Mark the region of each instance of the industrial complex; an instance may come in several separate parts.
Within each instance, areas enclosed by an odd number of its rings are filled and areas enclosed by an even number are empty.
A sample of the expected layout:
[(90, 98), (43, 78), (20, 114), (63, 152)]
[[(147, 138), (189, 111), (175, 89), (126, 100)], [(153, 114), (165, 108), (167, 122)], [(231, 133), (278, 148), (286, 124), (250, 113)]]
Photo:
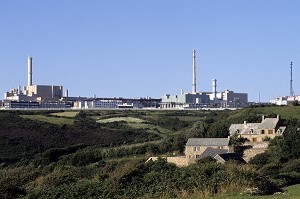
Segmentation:
[(28, 57), (28, 79), (27, 86), (18, 86), (18, 88), (11, 89), (4, 94), (4, 98), (0, 105), (2, 109), (33, 109), (37, 108), (44, 109), (85, 109), (128, 108), (139, 108), (174, 109), (192, 109), (215, 108), (241, 108), (248, 105), (248, 93), (238, 93), (228, 90), (220, 92), (217, 91), (217, 79), (212, 80), (212, 92), (197, 92), (196, 81), (196, 51), (193, 49), (192, 56), (192, 91), (186, 93), (181, 90), (181, 93), (176, 95), (166, 95), (161, 98), (156, 99), (148, 97), (146, 98), (97, 98), (96, 96), (88, 98), (89, 97), (70, 97), (68, 94), (68, 90), (63, 91), (63, 86), (59, 85), (43, 85), (33, 84), (32, 71), (32, 57)]
[(196, 52), (197, 51), (193, 50), (192, 59), (192, 91), (187, 93), (186, 93), (181, 90), (181, 93), (176, 95), (172, 95), (166, 94), (168, 95), (163, 96), (160, 108), (174, 109), (172, 108), (183, 109), (190, 109), (211, 108), (240, 108), (244, 107), (248, 105), (248, 93), (236, 93), (232, 91), (228, 90), (221, 92), (217, 92), (217, 80), (215, 79), (212, 80), (212, 92), (197, 92), (196, 81)]

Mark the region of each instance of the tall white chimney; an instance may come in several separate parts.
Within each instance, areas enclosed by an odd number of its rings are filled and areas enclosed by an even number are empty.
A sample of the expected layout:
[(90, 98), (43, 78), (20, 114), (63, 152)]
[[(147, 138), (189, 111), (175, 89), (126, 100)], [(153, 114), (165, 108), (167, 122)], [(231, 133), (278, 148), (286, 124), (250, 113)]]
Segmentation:
[(217, 97), (217, 80), (215, 79), (212, 80), (212, 85), (213, 99), (215, 100)]
[(67, 90), (65, 90), (65, 97), (69, 97), (69, 91)]
[(192, 59), (193, 61), (192, 66), (192, 93), (196, 93), (196, 52), (197, 51), (193, 50), (193, 54)]
[(28, 86), (31, 86), (32, 84), (32, 57), (28, 57)]

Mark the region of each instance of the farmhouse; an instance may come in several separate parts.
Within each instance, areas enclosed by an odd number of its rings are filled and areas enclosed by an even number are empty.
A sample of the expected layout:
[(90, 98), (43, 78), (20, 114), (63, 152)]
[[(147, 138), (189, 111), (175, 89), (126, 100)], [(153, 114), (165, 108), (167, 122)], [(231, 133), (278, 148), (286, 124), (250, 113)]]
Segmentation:
[[(196, 162), (197, 159), (199, 159), (201, 154), (202, 154), (209, 149), (216, 149), (220, 150), (217, 152), (225, 153), (229, 152), (229, 138), (189, 138), (186, 144), (185, 151), (185, 155), (189, 163), (193, 163)], [(212, 150), (215, 151), (217, 150)]]
[[(197, 161), (206, 157), (210, 157), (215, 158), (218, 162), (223, 163), (229, 160), (236, 160), (240, 159), (234, 154), (236, 153), (228, 153), (231, 152), (229, 145), (229, 138), (189, 138), (186, 144), (185, 149), (185, 156), (169, 157), (165, 157), (169, 163), (173, 163), (177, 165), (178, 166), (186, 166), (193, 163), (196, 163)], [(158, 157), (151, 157), (146, 161), (152, 160), (154, 161), (158, 159)], [(223, 154), (228, 154), (227, 156), (223, 156)]]
[(235, 134), (237, 134), (241, 137), (246, 138), (251, 142), (256, 143), (263, 142), (269, 140), (269, 138), (273, 138), (276, 136), (281, 136), (284, 132), (286, 128), (285, 126), (281, 126), (281, 119), (279, 115), (278, 114), (276, 118), (265, 118), (265, 116), (262, 116), (262, 120), (261, 123), (247, 123), (245, 120), (243, 124), (232, 124), (229, 129), (230, 133), (231, 136)]

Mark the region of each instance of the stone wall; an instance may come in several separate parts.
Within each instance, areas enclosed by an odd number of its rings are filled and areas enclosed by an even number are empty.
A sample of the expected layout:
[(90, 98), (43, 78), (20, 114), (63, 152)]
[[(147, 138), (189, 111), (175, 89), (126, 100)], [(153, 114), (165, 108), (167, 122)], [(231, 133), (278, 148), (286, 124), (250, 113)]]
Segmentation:
[(189, 162), (187, 158), (184, 156), (179, 156), (177, 157), (167, 157), (167, 162), (169, 163), (173, 163), (180, 167), (184, 166), (188, 166)]
[[(177, 166), (179, 167), (188, 166), (190, 162), (189, 163), (189, 159), (188, 159), (184, 156), (178, 156), (176, 157), (161, 157), (159, 158), (167, 159), (168, 164), (169, 163), (173, 163)], [(149, 157), (147, 161), (146, 162), (146, 163), (151, 160), (154, 161), (158, 160), (159, 157)]]
[(246, 149), (244, 152), (243, 159), (247, 162), (249, 162), (249, 160), (258, 154), (260, 154), (266, 151), (268, 149), (265, 147), (261, 148), (256, 148)]

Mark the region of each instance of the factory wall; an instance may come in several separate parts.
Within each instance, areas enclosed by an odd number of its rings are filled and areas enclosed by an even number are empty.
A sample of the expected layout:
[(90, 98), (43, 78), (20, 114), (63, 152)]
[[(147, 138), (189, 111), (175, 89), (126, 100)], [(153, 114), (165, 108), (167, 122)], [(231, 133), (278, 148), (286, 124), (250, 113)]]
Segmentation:
[(166, 95), (162, 98), (162, 102), (165, 103), (171, 103), (188, 104), (198, 104), (209, 103), (210, 101), (209, 96), (205, 94), (201, 93), (183, 93), (185, 94), (180, 94), (172, 96), (170, 95)]
[(248, 103), (248, 94), (246, 93), (235, 93), (232, 91), (227, 90), (223, 92), (223, 100), (228, 101), (226, 102), (231, 102), (246, 103), (244, 104)]
[(41, 97), (43, 101), (44, 100), (48, 100), (59, 99), (63, 97), (63, 88), (62, 86), (44, 85), (33, 85), (31, 86), (27, 86), (27, 90), (25, 92), (28, 96), (32, 96)]
[(208, 95), (200, 93), (192, 94), (188, 93), (190, 94), (186, 94), (186, 103), (191, 104), (203, 104), (210, 103), (210, 100)]

